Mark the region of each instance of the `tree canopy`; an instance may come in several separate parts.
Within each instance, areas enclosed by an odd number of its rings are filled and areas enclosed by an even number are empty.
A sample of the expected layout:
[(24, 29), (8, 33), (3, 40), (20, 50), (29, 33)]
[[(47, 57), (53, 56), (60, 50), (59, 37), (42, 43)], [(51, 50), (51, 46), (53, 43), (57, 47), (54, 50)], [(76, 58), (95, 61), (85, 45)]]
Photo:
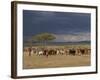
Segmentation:
[(56, 38), (53, 34), (47, 33), (40, 33), (42, 34), (38, 34), (34, 36), (33, 35), (33, 40), (36, 41), (50, 41), (55, 39)]

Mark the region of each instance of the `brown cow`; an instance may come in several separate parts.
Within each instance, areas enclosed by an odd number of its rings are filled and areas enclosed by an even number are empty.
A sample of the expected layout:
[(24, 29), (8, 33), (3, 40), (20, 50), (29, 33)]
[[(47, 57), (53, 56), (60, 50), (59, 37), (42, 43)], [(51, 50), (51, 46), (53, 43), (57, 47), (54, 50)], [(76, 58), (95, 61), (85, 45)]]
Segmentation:
[(32, 48), (30, 46), (28, 49), (29, 56), (31, 56), (31, 54)]

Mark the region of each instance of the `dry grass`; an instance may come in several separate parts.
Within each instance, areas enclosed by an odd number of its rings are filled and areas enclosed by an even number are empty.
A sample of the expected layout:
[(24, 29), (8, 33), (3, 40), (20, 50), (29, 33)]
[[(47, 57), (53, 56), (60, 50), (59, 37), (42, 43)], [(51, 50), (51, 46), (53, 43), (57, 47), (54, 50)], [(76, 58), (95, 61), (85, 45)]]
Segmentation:
[(66, 55), (68, 56), (64, 55), (54, 55), (48, 56), (48, 59), (47, 57), (42, 55), (40, 56), (33, 54), (32, 56), (28, 56), (28, 54), (26, 53), (24, 53), (23, 62), (23, 67), (24, 69), (39, 68), (46, 68), (61, 67), (67, 67), (82, 66), (89, 66), (91, 62), (90, 59), (90, 55), (80, 56), (74, 56)]
[[(47, 57), (42, 55), (40, 56), (33, 54), (31, 55), (33, 56), (28, 56), (28, 53), (24, 53), (23, 56), (23, 67), (24, 69), (39, 68), (47, 68), (62, 67), (68, 67), (83, 66), (90, 66), (91, 62), (91, 55), (83, 55), (79, 56), (77, 55), (73, 56), (69, 55), (65, 56), (67, 55), (54, 55), (48, 56), (48, 59)], [(65, 46), (67, 45), (63, 46), (45, 46), (48, 48), (59, 48), (57, 47), (62, 48), (90, 48), (90, 45), (83, 45), (79, 44), (81, 45), (69, 45)], [(33, 47), (38, 47), (38, 48), (42, 46), (35, 46)]]

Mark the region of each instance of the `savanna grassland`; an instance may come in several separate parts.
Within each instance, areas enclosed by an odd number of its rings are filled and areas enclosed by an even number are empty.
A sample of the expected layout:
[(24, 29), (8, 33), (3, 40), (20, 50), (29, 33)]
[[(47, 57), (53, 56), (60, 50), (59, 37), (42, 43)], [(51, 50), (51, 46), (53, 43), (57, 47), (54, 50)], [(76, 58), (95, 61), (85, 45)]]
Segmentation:
[[(73, 56), (64, 54), (63, 55), (57, 54), (59, 55), (51, 55), (47, 57), (43, 55), (40, 55), (32, 54), (30, 57), (27, 52), (24, 52), (23, 57), (23, 68), (26, 69), (41, 68), (47, 68), (62, 67), (71, 67), (86, 66), (90, 66), (91, 64), (91, 55), (90, 54), (88, 55), (77, 55)], [(69, 45), (65, 46), (66, 45), (62, 46), (47, 46), (47, 48), (76, 48), (74, 49), (79, 48), (90, 48), (90, 45)], [(41, 46), (32, 46), (35, 47), (43, 47)]]

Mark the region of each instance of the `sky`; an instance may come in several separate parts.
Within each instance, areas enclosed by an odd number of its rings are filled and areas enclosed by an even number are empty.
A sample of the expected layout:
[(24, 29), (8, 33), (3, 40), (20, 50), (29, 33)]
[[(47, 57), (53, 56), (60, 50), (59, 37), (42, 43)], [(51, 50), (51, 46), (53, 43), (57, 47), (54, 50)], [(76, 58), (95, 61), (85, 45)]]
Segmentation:
[(70, 42), (81, 41), (90, 41), (90, 36), (91, 30), (90, 32), (91, 28), (90, 30), (91, 27), (90, 22), (91, 14), (87, 13), (80, 13), (76, 12), (78, 13), (68, 12), (59, 12), (45, 11), (41, 11), (27, 10), (23, 10), (23, 33), (24, 39), (28, 37), (30, 37), (34, 35), (47, 32), (48, 33), (54, 34), (53, 35), (57, 38), (53, 41), (60, 42), (68, 42), (72, 41)]

